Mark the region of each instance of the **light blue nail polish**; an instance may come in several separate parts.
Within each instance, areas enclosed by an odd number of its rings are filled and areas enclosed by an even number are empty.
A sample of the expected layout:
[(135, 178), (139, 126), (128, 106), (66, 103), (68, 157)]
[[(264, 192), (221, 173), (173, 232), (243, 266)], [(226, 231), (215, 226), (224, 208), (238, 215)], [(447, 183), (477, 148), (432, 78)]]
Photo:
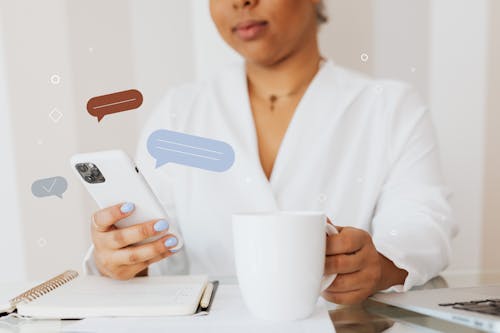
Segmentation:
[(167, 239), (164, 244), (165, 244), (166, 247), (173, 247), (173, 246), (177, 245), (178, 242), (176, 238), (174, 237), (170, 237), (172, 238)]
[(169, 251), (172, 253), (176, 253), (180, 250), (178, 249), (170, 249)]
[(130, 213), (135, 207), (133, 203), (127, 202), (120, 207), (120, 211), (125, 214)]
[(157, 232), (159, 232), (167, 230), (169, 227), (169, 223), (165, 220), (158, 220), (154, 225), (154, 230)]

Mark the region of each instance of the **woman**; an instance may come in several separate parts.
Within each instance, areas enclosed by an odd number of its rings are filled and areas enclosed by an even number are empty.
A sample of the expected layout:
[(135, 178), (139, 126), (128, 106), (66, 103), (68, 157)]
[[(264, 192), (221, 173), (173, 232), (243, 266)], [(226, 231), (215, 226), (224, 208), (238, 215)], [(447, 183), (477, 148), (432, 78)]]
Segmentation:
[[(177, 88), (168, 94), (145, 128), (139, 147), (137, 164), (168, 211), (169, 221), (152, 220), (140, 225), (118, 230), (113, 225), (133, 212), (133, 203), (123, 203), (97, 212), (93, 215), (92, 236), (94, 247), (87, 256), (87, 272), (126, 280), (139, 274), (204, 273), (221, 276), (234, 274), (231, 232), (231, 213), (240, 211), (323, 210), (338, 225), (344, 225), (338, 235), (328, 237), (325, 273), (338, 273), (336, 280), (323, 294), (324, 298), (335, 303), (348, 304), (360, 302), (376, 291), (388, 289), (405, 290), (425, 282), (443, 270), (449, 262), (451, 238), (455, 231), (438, 162), (438, 154), (428, 111), (414, 92), (402, 83), (373, 80), (344, 69), (321, 57), (317, 42), (318, 23), (324, 20), (320, 0), (210, 0), (211, 15), (223, 39), (244, 58), (245, 62), (228, 68), (211, 81)], [(236, 162), (230, 170), (222, 174), (176, 165), (166, 165), (156, 170), (153, 158), (147, 154), (145, 143), (148, 135), (160, 127), (225, 141), (232, 145), (236, 153)], [(168, 222), (179, 223), (186, 246), (177, 253), (169, 250), (178, 242), (168, 231)], [(165, 235), (161, 239), (141, 246), (129, 246), (156, 234)]]

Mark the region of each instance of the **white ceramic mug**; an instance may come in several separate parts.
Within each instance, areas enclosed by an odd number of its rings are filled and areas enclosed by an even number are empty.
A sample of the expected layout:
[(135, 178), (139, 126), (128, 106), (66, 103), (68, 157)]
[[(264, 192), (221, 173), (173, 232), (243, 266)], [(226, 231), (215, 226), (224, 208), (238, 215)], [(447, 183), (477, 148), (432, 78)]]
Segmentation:
[(250, 213), (234, 214), (232, 218), (235, 259), (238, 280), (244, 301), (251, 312), (256, 316), (262, 319), (273, 320), (293, 320), (307, 318), (314, 310), (320, 293), (332, 283), (336, 275), (324, 276), (325, 255), (326, 247), (326, 234), (336, 234), (337, 230), (327, 222), (326, 216), (320, 212), (275, 212), (271, 213)]

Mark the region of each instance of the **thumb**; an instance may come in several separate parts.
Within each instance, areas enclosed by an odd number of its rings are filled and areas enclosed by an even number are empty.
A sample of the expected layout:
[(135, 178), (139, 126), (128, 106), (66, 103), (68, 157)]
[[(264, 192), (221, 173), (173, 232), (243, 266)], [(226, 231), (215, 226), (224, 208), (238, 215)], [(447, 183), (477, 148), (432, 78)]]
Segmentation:
[(337, 229), (339, 233), (342, 231), (343, 227), (339, 226), (333, 224), (329, 217), (327, 217), (327, 223), (332, 225)]

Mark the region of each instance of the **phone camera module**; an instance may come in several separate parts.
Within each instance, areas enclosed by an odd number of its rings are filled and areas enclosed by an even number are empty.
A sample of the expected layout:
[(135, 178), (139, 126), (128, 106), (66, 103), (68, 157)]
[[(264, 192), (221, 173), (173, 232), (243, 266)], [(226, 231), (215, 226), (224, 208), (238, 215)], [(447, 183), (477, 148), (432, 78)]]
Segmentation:
[(92, 163), (79, 163), (75, 165), (75, 166), (77, 170), (80, 175), (85, 181), (86, 182), (90, 184), (96, 184), (105, 182), (105, 179), (98, 167)]
[(91, 172), (91, 175), (95, 177), (99, 177), (101, 174), (99, 170), (99, 168), (98, 170), (95, 166), (94, 168), (92, 168), (90, 172)]
[(84, 173), (87, 172), (88, 168), (85, 164), (79, 164), (78, 163), (77, 168), (80, 173)]

